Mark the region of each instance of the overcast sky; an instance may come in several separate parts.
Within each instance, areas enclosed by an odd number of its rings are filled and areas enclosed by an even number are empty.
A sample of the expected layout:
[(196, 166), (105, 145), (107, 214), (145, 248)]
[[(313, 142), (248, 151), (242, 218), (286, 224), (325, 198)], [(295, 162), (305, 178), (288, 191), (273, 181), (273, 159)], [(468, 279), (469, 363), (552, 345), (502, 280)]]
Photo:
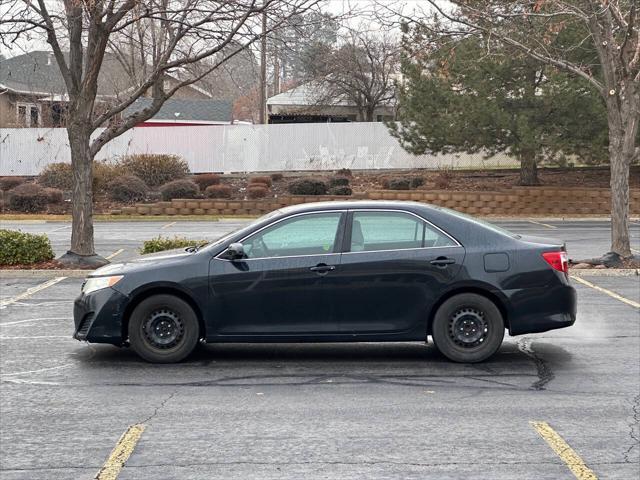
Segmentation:
[[(391, 11), (395, 11), (401, 8), (406, 13), (412, 12), (424, 5), (424, 0), (322, 0), (321, 5), (322, 10), (337, 15), (343, 15), (348, 12), (355, 12), (355, 16), (349, 20), (348, 24), (356, 27), (366, 23), (372, 31), (384, 29), (376, 17), (381, 16), (390, 19), (392, 15)], [(30, 39), (24, 39), (15, 43), (9, 49), (0, 43), (0, 54), (6, 57), (16, 56), (31, 50), (51, 50), (42, 34), (32, 34)], [(0, 17), (3, 13), (2, 0), (0, 0)], [(58, 3), (59, 0), (48, 0), (48, 3)], [(377, 9), (377, 16), (373, 11)]]

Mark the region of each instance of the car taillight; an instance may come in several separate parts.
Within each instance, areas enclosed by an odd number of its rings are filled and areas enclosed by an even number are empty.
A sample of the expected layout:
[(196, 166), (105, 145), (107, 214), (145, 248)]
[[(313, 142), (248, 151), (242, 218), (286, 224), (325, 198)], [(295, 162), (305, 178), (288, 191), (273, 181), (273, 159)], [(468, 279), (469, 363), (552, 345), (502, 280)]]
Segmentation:
[(548, 264), (554, 269), (561, 272), (568, 274), (568, 257), (566, 251), (555, 251), (553, 252), (546, 252), (542, 254), (543, 257)]

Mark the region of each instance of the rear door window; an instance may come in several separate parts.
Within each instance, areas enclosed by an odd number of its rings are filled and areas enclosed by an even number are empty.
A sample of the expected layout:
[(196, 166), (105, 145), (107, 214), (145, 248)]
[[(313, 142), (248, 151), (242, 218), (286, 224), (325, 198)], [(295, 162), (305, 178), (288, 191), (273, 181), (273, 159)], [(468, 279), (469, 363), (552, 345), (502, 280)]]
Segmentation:
[(437, 247), (458, 246), (452, 239), (416, 216), (403, 212), (377, 211), (354, 211), (352, 220), (350, 252), (362, 252), (388, 250), (398, 250), (431, 247)]

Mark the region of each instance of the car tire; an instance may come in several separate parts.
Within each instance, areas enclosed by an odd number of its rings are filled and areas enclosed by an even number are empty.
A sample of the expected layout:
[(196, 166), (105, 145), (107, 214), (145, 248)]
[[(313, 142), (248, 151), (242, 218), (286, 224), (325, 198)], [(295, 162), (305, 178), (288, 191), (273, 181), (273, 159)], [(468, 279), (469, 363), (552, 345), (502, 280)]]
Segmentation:
[(143, 300), (133, 311), (129, 323), (129, 335), (130, 345), (137, 354), (145, 360), (154, 363), (173, 363), (180, 362), (193, 352), (198, 342), (200, 336), (198, 319), (194, 311), (187, 302), (172, 295), (161, 294), (152, 296)]
[(447, 358), (452, 361), (462, 363), (475, 363), (483, 361), (490, 357), (499, 349), (504, 337), (505, 326), (501, 312), (492, 301), (481, 295), (470, 293), (456, 295), (446, 300), (438, 309), (435, 315), (432, 326), (432, 338), (437, 349)]

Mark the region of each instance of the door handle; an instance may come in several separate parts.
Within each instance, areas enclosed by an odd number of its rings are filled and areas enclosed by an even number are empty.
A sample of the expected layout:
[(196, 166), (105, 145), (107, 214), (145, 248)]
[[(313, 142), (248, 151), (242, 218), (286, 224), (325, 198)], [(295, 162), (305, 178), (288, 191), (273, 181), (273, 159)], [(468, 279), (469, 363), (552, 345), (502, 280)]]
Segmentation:
[(335, 270), (335, 266), (323, 264), (319, 264), (315, 266), (310, 268), (309, 270), (315, 272), (319, 274), (325, 274), (331, 271)]
[(437, 259), (430, 261), (430, 264), (441, 267), (446, 267), (447, 265), (454, 264), (456, 263), (455, 259), (444, 257), (438, 257)]

